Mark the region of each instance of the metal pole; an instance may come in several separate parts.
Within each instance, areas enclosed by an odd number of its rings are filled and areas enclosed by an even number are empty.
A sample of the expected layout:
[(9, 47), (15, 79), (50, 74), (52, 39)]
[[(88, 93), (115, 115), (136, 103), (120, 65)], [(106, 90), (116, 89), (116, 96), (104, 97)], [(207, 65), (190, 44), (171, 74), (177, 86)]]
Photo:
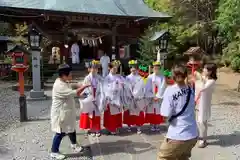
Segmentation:
[(23, 72), (19, 72), (18, 75), (19, 73), (19, 89), (20, 95), (19, 99), (20, 109), (20, 122), (24, 122), (28, 120), (27, 115), (27, 109), (26, 96), (24, 94), (24, 76)]

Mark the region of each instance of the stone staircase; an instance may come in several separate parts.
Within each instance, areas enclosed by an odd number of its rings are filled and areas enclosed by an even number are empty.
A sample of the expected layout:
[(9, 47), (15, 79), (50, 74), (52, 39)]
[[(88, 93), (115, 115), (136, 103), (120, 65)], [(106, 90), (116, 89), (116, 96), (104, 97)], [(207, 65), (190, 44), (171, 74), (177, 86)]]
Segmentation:
[[(88, 73), (86, 68), (85, 68), (83, 63), (79, 64), (72, 64), (71, 66), (73, 70), (72, 73), (73, 78), (72, 83), (79, 83), (79, 82), (81, 83), (84, 79), (84, 78)], [(58, 76), (59, 75), (55, 72), (51, 77), (46, 80), (44, 84), (45, 86), (45, 88), (51, 89), (55, 80)]]

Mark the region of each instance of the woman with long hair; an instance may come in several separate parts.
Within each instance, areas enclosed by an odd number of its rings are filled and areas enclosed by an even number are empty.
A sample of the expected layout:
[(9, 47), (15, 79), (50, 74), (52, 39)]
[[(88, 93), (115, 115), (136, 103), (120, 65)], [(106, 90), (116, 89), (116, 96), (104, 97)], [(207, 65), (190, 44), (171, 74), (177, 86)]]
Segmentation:
[(206, 139), (207, 135), (207, 127), (208, 129), (207, 123), (210, 118), (211, 114), (211, 104), (212, 96), (217, 78), (217, 68), (216, 64), (212, 63), (207, 63), (209, 64), (205, 64), (203, 69), (202, 76), (200, 73), (196, 72), (195, 75), (199, 82), (198, 85), (201, 85), (197, 87), (196, 94), (197, 99), (196, 101), (197, 115), (197, 119), (199, 130), (199, 138), (198, 147), (201, 148), (205, 148), (207, 145)]

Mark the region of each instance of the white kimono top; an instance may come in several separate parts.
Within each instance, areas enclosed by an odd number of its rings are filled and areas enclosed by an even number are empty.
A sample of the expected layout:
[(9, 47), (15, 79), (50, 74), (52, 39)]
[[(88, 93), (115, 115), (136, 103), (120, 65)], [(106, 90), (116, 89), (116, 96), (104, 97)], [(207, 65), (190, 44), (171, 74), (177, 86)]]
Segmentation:
[(52, 93), (52, 97), (51, 116), (51, 127), (53, 132), (59, 133), (63, 132), (66, 133), (70, 133), (75, 131), (76, 123), (76, 113), (75, 102), (74, 98), (77, 94), (77, 91), (72, 89), (70, 84), (62, 81), (58, 78), (57, 78), (53, 86)]
[(144, 98), (145, 87), (144, 82), (141, 76), (137, 74), (136, 75), (132, 74), (131, 74), (126, 77), (126, 81), (129, 83), (131, 91), (133, 97), (132, 106), (129, 107), (130, 113), (130, 114), (135, 115), (139, 115), (139, 112), (143, 110), (146, 106), (146, 102)]
[[(148, 102), (149, 106), (148, 104), (146, 108), (146, 113), (154, 113), (154, 109), (156, 114), (160, 114), (160, 109), (161, 103), (166, 86), (165, 77), (161, 75), (156, 75), (155, 73), (148, 75), (147, 82), (145, 88), (145, 96), (152, 99), (151, 100), (149, 104)], [(158, 102), (153, 101), (153, 98), (156, 98), (160, 98), (160, 101)], [(159, 88), (157, 93), (155, 93), (155, 87)]]
[(94, 75), (91, 73), (89, 73), (85, 78), (82, 85), (91, 84), (91, 86), (85, 89), (82, 94), (84, 94), (84, 92), (87, 96), (88, 97), (83, 100), (80, 100), (81, 110), (82, 113), (89, 113), (89, 116), (92, 116), (92, 114), (94, 111), (96, 116), (100, 116), (99, 108), (98, 107), (99, 105), (97, 100), (99, 95), (99, 86), (100, 84), (103, 80), (101, 76), (97, 74), (98, 75)]

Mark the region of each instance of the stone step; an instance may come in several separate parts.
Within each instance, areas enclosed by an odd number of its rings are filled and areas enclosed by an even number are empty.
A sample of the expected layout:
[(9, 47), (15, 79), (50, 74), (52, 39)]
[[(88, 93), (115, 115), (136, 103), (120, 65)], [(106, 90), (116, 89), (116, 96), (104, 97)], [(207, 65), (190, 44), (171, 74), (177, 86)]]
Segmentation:
[[(84, 78), (87, 74), (87, 72), (74, 73), (73, 71), (73, 80), (72, 81), (73, 83), (77, 83), (84, 80)], [(53, 76), (45, 81), (45, 85), (49, 85), (53, 84), (58, 76), (59, 75), (55, 74)]]
[(86, 68), (85, 69), (85, 64), (83, 63), (79, 63), (81, 64), (71, 64), (71, 66), (74, 71), (79, 70), (85, 70)]

